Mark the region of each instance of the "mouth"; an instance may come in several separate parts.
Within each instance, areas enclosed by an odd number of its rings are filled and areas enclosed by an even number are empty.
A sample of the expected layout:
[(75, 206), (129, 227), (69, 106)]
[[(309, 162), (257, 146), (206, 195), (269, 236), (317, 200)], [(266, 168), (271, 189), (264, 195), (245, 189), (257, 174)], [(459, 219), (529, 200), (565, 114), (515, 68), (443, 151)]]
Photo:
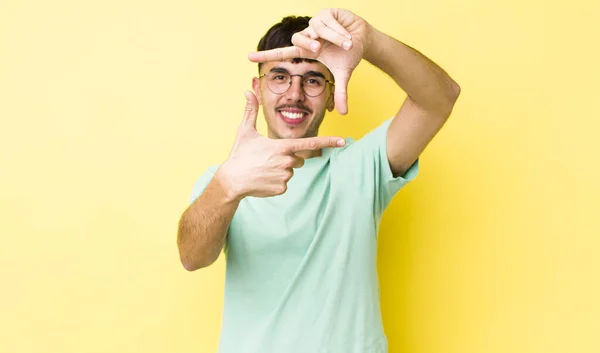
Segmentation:
[(277, 111), (277, 115), (286, 123), (292, 125), (297, 125), (303, 123), (307, 119), (310, 114), (306, 111), (298, 109), (291, 109), (281, 109)]

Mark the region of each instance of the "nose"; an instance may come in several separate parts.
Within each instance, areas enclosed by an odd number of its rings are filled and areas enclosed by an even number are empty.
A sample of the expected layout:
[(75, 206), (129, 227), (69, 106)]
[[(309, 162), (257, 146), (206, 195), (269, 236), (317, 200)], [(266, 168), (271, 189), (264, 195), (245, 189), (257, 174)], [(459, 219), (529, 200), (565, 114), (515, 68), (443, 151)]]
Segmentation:
[(305, 98), (305, 94), (302, 85), (302, 77), (298, 76), (292, 76), (291, 78), (290, 87), (286, 93), (286, 99), (293, 101), (303, 101)]

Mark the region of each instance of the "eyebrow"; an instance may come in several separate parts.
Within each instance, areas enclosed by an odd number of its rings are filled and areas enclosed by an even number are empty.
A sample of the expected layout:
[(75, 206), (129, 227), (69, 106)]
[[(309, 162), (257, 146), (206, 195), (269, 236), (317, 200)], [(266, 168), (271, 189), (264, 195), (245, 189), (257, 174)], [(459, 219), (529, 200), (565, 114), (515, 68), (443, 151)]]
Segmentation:
[[(305, 73), (304, 74), (304, 75), (313, 76), (317, 76), (326, 79), (326, 78), (323, 73), (316, 71), (309, 71)], [(289, 71), (282, 67), (274, 67), (269, 71), (272, 72), (277, 72), (290, 74)]]

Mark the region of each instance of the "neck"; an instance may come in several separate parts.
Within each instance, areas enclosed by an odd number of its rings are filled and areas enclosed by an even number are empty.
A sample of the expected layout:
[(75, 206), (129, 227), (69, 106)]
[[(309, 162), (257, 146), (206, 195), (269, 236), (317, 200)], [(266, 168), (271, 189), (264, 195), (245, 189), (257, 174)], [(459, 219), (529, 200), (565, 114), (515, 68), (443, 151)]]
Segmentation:
[(321, 149), (317, 150), (299, 151), (294, 154), (305, 159), (313, 158), (314, 157), (318, 157), (322, 156), (322, 150)]

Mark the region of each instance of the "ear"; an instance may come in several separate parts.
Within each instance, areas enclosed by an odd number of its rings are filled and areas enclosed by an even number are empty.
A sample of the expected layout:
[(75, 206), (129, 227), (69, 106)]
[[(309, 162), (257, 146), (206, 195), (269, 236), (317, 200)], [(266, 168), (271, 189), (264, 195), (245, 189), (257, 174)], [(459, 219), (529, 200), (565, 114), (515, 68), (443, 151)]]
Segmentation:
[(261, 105), (262, 103), (261, 91), (260, 86), (260, 79), (256, 77), (255, 76), (252, 80), (252, 87), (255, 95), (258, 101), (258, 104)]
[(331, 112), (334, 110), (335, 106), (334, 100), (334, 96), (333, 92), (331, 92), (328, 99), (327, 105), (327, 109), (330, 113)]

